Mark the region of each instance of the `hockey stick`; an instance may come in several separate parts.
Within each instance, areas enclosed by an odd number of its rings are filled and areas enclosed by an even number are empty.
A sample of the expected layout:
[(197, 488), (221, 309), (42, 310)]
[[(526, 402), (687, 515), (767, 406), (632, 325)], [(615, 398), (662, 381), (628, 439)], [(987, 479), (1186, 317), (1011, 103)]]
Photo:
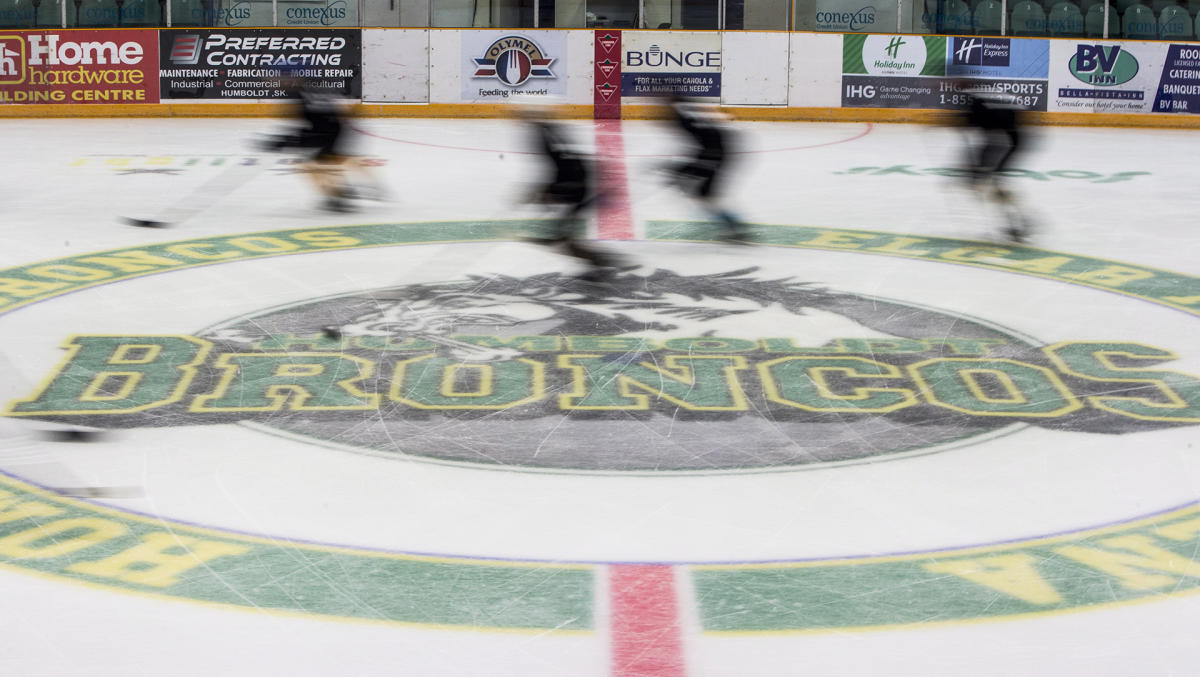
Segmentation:
[[(144, 496), (144, 489), (139, 486), (104, 486), (87, 484), (65, 466), (56, 460), (34, 428), (24, 426), (10, 419), (1, 419), (0, 424), (0, 471), (64, 496), (80, 497), (133, 498)], [(78, 438), (79, 434), (92, 431), (76, 430), (40, 431), (44, 435), (52, 435), (60, 439), (95, 439), (94, 433)]]
[(241, 158), (236, 164), (228, 166), (164, 209), (152, 219), (142, 219), (127, 217), (121, 217), (122, 222), (132, 226), (159, 228), (182, 222), (193, 217), (211, 206), (219, 199), (231, 193), (248, 180), (262, 171), (266, 166), (261, 157), (254, 155), (249, 155)]
[[(54, 443), (91, 442), (103, 439), (104, 431), (94, 428), (54, 424), (46, 422), (34, 423), (0, 415), (0, 472), (19, 478), (65, 496), (84, 497), (132, 498), (144, 495), (144, 490), (138, 486), (106, 486), (88, 485), (55, 458), (51, 448)], [(8, 391), (19, 390), (21, 395), (32, 392), (29, 383), (13, 365), (0, 354), (0, 385), (5, 386), (4, 400), (17, 393)]]

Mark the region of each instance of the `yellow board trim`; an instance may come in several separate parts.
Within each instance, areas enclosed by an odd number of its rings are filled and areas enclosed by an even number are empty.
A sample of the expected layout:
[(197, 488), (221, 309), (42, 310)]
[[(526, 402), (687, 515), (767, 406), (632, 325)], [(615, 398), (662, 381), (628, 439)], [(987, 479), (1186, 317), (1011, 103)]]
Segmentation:
[[(221, 103), (174, 102), (154, 104), (98, 104), (86, 105), (58, 104), (0, 105), (0, 118), (16, 118), (165, 117), (178, 118), (239, 117), (282, 117), (290, 115), (289, 103), (259, 101), (255, 102)], [(830, 108), (810, 108), (779, 106), (728, 106), (721, 109), (733, 119), (744, 120), (808, 122), (862, 122), (887, 123), (951, 124), (955, 115), (949, 111), (916, 109)], [(500, 118), (513, 116), (517, 109), (509, 104), (395, 103), (361, 103), (355, 105), (352, 113), (355, 117), (378, 118)], [(1030, 112), (1026, 114), (1028, 123), (1039, 125), (1119, 127), (1142, 127), (1192, 129), (1200, 128), (1200, 115), (1042, 112)], [(626, 105), (621, 108), (623, 119), (664, 119), (667, 114), (663, 107), (650, 105)], [(593, 117), (593, 106), (588, 104), (555, 106), (557, 115), (566, 118), (586, 119)]]

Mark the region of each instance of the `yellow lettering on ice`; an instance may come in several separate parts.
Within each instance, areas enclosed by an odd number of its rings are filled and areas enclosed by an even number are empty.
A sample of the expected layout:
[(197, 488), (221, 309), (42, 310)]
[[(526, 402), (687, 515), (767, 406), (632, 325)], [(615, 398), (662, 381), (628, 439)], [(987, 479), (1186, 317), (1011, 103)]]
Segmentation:
[(140, 544), (101, 560), (89, 562), (77, 562), (67, 568), (72, 571), (93, 576), (158, 587), (166, 587), (180, 582), (183, 573), (221, 557), (242, 554), (249, 551), (251, 547), (216, 541), (211, 541), (164, 532), (157, 532), (144, 535)]
[[(1120, 548), (1125, 551), (1103, 549), (1076, 545), (1061, 546), (1053, 550), (1059, 554), (1116, 577), (1124, 587), (1136, 590), (1149, 590), (1173, 585), (1183, 576), (1200, 578), (1200, 564), (1186, 557), (1156, 546), (1149, 537), (1135, 534), (1105, 539), (1099, 543), (1111, 548)], [(1148, 573), (1152, 571), (1164, 573)]]
[(72, 553), (124, 535), (127, 531), (125, 526), (114, 521), (91, 517), (63, 519), (37, 526), (0, 538), (0, 555), (17, 559), (45, 559)]
[(1035, 566), (1036, 558), (1030, 554), (1018, 553), (923, 564), (923, 568), (934, 573), (944, 573), (954, 575), (1032, 604), (1047, 605), (1061, 602), (1062, 598), (1055, 588), (1038, 572)]

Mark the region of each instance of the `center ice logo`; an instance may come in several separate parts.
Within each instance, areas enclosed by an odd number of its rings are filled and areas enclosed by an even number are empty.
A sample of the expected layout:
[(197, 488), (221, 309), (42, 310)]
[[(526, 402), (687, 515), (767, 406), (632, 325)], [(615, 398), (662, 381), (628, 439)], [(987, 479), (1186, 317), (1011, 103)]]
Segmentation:
[(1133, 79), (1139, 71), (1138, 61), (1130, 52), (1123, 50), (1120, 45), (1105, 46), (1080, 44), (1068, 64), (1073, 77), (1087, 84), (1098, 86), (1114, 86), (1123, 84)]
[(69, 355), (39, 391), (11, 406), (10, 413), (108, 428), (248, 423), (304, 438), (389, 456), (533, 469), (623, 471), (702, 471), (792, 467), (921, 453), (996, 435), (1014, 425), (1109, 434), (1200, 422), (1200, 378), (1152, 367), (1176, 359), (1170, 351), (1134, 343), (1064, 342), (1044, 347), (986, 322), (901, 302), (849, 293), (812, 283), (764, 276), (754, 268), (697, 276), (662, 270), (625, 270), (601, 289), (563, 274), (477, 277), (458, 282), (407, 285), (314, 300), (238, 318), (191, 336), (73, 336), (65, 345)]
[(546, 56), (536, 42), (524, 37), (512, 35), (499, 38), (488, 47), (483, 57), (477, 57), (472, 60), (478, 68), (472, 78), (495, 78), (509, 87), (517, 87), (532, 78), (556, 78), (550, 67), (556, 58)]

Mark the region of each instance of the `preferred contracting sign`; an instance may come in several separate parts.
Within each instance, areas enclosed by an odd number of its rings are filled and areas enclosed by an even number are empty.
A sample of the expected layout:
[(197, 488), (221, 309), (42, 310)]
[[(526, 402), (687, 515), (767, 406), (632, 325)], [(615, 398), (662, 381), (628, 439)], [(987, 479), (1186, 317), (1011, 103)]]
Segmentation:
[(264, 29), (230, 31), (216, 30), (162, 31), (160, 73), (162, 95), (164, 99), (253, 99), (286, 97), (282, 81), (285, 74), (304, 78), (309, 86), (323, 89), (342, 97), (359, 98), (361, 90), (361, 63), (360, 33), (356, 30), (295, 30)]

